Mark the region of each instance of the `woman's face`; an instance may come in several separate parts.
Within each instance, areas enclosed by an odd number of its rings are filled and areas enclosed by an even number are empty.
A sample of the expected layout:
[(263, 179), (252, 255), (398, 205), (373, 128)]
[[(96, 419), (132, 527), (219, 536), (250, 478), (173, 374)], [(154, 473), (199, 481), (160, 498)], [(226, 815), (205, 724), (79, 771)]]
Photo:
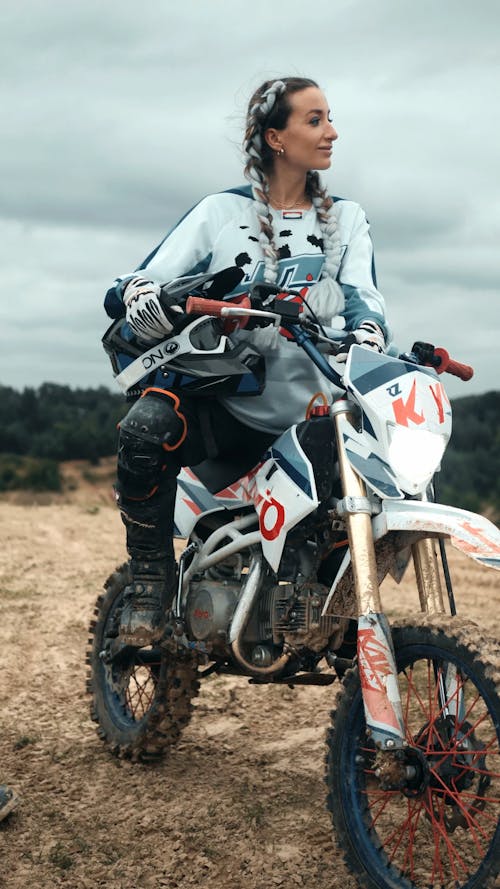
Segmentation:
[(291, 111), (285, 129), (268, 129), (265, 134), (266, 140), (275, 153), (284, 148), (284, 153), (277, 158), (277, 162), (297, 171), (322, 170), (329, 168), (331, 164), (332, 144), (339, 137), (331, 122), (329, 108), (323, 92), (318, 87), (309, 87), (290, 95), (289, 100)]

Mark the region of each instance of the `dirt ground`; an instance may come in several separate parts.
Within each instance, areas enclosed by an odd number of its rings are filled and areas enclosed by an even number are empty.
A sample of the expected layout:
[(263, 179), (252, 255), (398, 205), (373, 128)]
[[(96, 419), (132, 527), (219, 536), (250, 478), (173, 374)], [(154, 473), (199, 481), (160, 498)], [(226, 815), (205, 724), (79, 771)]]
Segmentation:
[[(271, 889), (276, 886), (316, 889), (355, 889), (356, 885), (341, 863), (326, 810), (323, 779), (325, 734), (337, 687), (318, 688), (256, 687), (239, 678), (209, 678), (203, 683), (193, 719), (176, 748), (157, 766), (143, 766), (115, 759), (103, 746), (90, 719), (85, 689), (87, 630), (96, 598), (106, 577), (125, 557), (122, 528), (112, 498), (106, 465), (99, 470), (67, 471), (67, 494), (56, 502), (25, 497), (23, 502), (0, 502), (1, 537), (0, 566), (0, 642), (1, 672), (0, 781), (8, 781), (22, 798), (18, 810), (0, 825), (0, 886), (16, 889), (68, 886), (72, 889), (213, 886), (221, 889)], [(477, 620), (497, 638), (500, 625), (500, 576), (459, 555), (451, 555), (459, 612)], [(383, 586), (389, 615), (417, 610), (413, 576), (408, 576), (399, 588), (391, 581)]]

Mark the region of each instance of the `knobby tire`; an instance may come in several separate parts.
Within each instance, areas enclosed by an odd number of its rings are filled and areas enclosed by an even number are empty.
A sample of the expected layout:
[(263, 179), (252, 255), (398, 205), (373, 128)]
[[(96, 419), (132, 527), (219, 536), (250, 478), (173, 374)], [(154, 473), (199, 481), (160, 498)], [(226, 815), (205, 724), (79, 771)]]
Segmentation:
[(129, 581), (129, 570), (126, 564), (116, 570), (105, 583), (105, 593), (98, 598), (91, 623), (87, 660), (89, 672), (87, 686), (91, 699), (91, 718), (97, 723), (99, 735), (114, 755), (141, 761), (155, 760), (161, 757), (167, 749), (176, 743), (192, 715), (192, 699), (198, 694), (197, 663), (188, 653), (185, 657), (174, 657), (159, 647), (140, 649), (122, 645), (118, 658), (111, 662), (103, 655), (110, 645), (116, 645), (124, 589)]
[[(422, 782), (405, 794), (390, 783), (384, 787), (375, 774), (380, 758), (367, 734), (357, 667), (347, 671), (337, 701), (328, 736), (326, 764), (327, 802), (338, 841), (348, 866), (364, 889), (482, 889), (495, 886), (500, 866), (500, 645), (494, 640), (486, 638), (472, 622), (440, 617), (398, 622), (393, 628), (393, 634), (408, 745), (417, 749), (415, 762), (426, 761), (421, 770)], [(450, 690), (440, 694), (444, 682), (449, 683)], [(446, 677), (457, 676), (454, 686)]]

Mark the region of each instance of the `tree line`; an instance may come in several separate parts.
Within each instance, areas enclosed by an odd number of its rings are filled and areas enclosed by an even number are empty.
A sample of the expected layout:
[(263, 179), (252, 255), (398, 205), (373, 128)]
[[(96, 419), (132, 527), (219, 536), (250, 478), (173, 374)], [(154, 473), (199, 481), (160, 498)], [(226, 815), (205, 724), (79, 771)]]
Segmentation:
[[(0, 492), (18, 487), (56, 490), (60, 486), (59, 463), (66, 460), (85, 459), (93, 463), (116, 452), (117, 440), (117, 423), (128, 409), (124, 397), (104, 387), (80, 389), (45, 382), (38, 388), (26, 388), (20, 391), (0, 385)], [(437, 479), (438, 497), (440, 501), (476, 511), (490, 511), (500, 517), (500, 392), (493, 391), (477, 396), (468, 396), (453, 400), (453, 435)]]
[(453, 427), (451, 440), (444, 457), (441, 471), (438, 477), (438, 498), (441, 502), (478, 512), (491, 511), (495, 518), (500, 521), (500, 391), (491, 391), (478, 396), (466, 396), (452, 401), (453, 415)]
[(61, 486), (59, 463), (69, 460), (84, 459), (96, 464), (100, 458), (114, 453), (117, 445), (117, 424), (126, 412), (126, 402), (122, 395), (113, 393), (105, 387), (78, 389), (45, 382), (38, 388), (29, 388), (19, 391), (6, 386), (0, 386), (0, 491), (24, 488), (38, 490), (59, 490)]

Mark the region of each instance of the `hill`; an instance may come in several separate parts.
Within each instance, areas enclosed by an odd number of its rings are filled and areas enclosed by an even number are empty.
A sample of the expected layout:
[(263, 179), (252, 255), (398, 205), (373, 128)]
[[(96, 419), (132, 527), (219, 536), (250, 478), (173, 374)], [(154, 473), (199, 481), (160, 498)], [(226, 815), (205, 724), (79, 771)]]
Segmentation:
[[(88, 473), (105, 458), (114, 456), (117, 444), (117, 423), (127, 410), (123, 396), (113, 393), (105, 387), (90, 389), (72, 389), (67, 386), (45, 383), (37, 389), (27, 388), (21, 391), (0, 385), (0, 492), (21, 490), (58, 492), (69, 489), (61, 466), (69, 461), (87, 461), (87, 469), (82, 465), (79, 475), (82, 483), (84, 470)], [(450, 504), (500, 516), (500, 392), (492, 391), (481, 395), (468, 396), (453, 400), (453, 434), (437, 482), (439, 499)]]

